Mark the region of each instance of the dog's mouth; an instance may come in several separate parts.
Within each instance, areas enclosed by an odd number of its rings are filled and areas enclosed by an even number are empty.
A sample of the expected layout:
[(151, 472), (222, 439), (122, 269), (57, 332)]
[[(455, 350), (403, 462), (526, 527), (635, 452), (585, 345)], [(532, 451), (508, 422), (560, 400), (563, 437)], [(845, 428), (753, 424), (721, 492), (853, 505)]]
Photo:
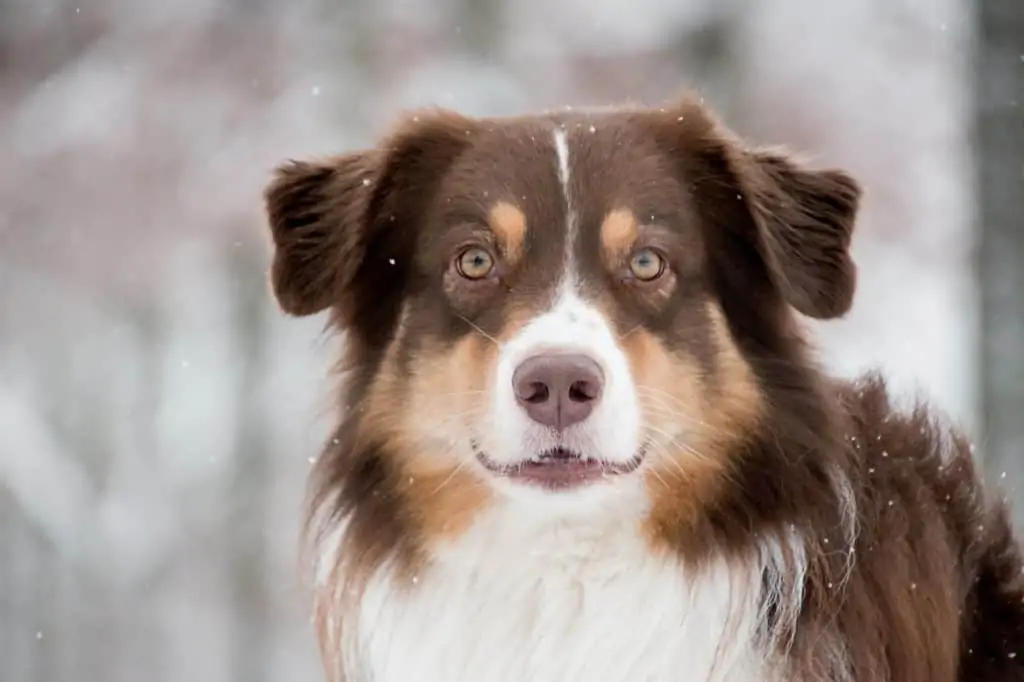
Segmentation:
[(472, 446), (477, 459), (489, 472), (519, 482), (551, 489), (569, 489), (593, 483), (635, 471), (641, 465), (646, 453), (646, 448), (642, 447), (631, 459), (623, 462), (614, 462), (591, 458), (564, 448), (558, 447), (538, 454), (530, 458), (507, 464), (500, 463), (490, 460), (474, 441)]

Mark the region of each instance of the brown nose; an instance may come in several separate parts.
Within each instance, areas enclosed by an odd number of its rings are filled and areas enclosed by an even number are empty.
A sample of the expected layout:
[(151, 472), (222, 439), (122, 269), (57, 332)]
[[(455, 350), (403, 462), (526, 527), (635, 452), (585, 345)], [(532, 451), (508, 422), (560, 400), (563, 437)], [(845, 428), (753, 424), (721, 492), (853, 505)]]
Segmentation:
[(603, 372), (596, 362), (585, 355), (575, 354), (542, 354), (527, 359), (520, 364), (513, 373), (512, 384), (518, 402), (532, 419), (541, 424), (560, 430), (586, 419), (602, 395), (604, 381)]

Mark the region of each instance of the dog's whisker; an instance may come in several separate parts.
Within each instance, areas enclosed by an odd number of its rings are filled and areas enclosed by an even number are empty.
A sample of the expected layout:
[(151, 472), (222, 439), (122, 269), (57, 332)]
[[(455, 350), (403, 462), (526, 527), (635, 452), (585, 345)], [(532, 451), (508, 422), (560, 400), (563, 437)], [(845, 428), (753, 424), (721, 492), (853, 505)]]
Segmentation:
[(466, 463), (466, 460), (460, 460), (446, 478), (442, 480), (440, 484), (435, 489), (431, 491), (430, 495), (436, 495), (442, 491), (457, 475), (464, 467)]
[(666, 488), (670, 488), (669, 484), (662, 475), (656, 468), (649, 468), (650, 471), (654, 477), (658, 479), (658, 481)]
[(635, 390), (639, 396), (647, 397), (653, 399), (658, 399), (664, 402), (665, 404), (678, 406), (682, 411), (693, 407), (683, 399), (668, 392), (648, 385), (641, 384), (637, 384)]
[(502, 342), (492, 336), (486, 332), (477, 325), (467, 318), (459, 314), (458, 317), (469, 325), (484, 337), (494, 343), (497, 347), (501, 348), (503, 346)]
[(670, 406), (652, 400), (642, 399), (640, 402), (643, 409), (655, 416), (668, 418), (668, 421), (679, 422), (689, 427), (700, 427), (702, 431), (706, 428), (716, 430), (718, 430), (704, 421), (686, 413), (675, 409)]
[(480, 416), (483, 412), (481, 408), (477, 407), (473, 407), (466, 410), (455, 412), (449, 412), (433, 420), (427, 428), (418, 431), (421, 437), (428, 438), (440, 432), (453, 428), (457, 428), (461, 431), (465, 433), (467, 424), (472, 417)]
[(650, 412), (681, 421), (687, 424), (699, 427), (703, 431), (722, 436), (729, 435), (725, 431), (705, 420), (696, 418), (689, 414), (684, 410), (674, 408), (661, 396), (638, 394), (639, 402), (643, 408)]
[(642, 324), (638, 324), (625, 333), (618, 337), (620, 341), (624, 340), (631, 335), (642, 328), (643, 326)]
[(482, 389), (476, 389), (472, 390), (430, 393), (432, 398), (436, 398), (445, 397), (449, 398), (458, 397), (472, 397), (482, 395), (486, 393), (486, 391)]
[[(690, 477), (682, 466), (668, 450), (660, 446), (656, 446), (649, 451), (652, 456), (652, 462), (656, 464), (663, 463), (669, 465), (671, 473), (677, 478), (685, 481), (690, 479)], [(651, 470), (657, 470), (656, 466)]]
[(654, 445), (659, 449), (678, 466), (678, 462), (672, 456), (672, 452), (667, 449), (669, 445), (674, 446), (676, 450), (685, 452), (702, 461), (707, 461), (709, 458), (695, 449), (690, 445), (679, 441), (678, 437), (674, 436), (667, 432), (655, 426), (647, 425), (646, 429), (662, 436), (666, 443), (661, 443), (654, 440)]

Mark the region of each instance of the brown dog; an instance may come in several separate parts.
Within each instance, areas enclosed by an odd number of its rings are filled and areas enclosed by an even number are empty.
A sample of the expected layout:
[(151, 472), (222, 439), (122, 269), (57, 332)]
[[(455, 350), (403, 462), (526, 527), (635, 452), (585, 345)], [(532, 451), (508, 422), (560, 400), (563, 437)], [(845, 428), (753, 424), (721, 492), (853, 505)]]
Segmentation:
[(855, 290), (855, 269), (848, 252), (860, 190), (843, 171), (806, 169), (781, 152), (746, 148), (692, 100), (664, 109), (621, 109), (477, 120), (442, 111), (411, 117), (373, 149), (282, 167), (265, 195), (274, 242), (273, 287), (284, 310), (297, 316), (328, 310), (345, 337), (346, 382), (337, 429), (315, 468), (312, 525), (319, 566), (318, 619), (329, 677), (353, 682), (670, 681), (1024, 682), (1024, 564), (1002, 507), (985, 502), (967, 442), (920, 408), (909, 414), (895, 412), (878, 377), (848, 385), (813, 366), (794, 314), (833, 319), (847, 312)]

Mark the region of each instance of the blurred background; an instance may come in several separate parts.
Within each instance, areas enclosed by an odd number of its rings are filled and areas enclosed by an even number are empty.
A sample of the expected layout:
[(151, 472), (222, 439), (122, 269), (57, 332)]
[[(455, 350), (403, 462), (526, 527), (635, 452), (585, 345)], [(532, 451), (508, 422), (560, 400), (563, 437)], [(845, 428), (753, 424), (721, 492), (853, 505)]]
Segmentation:
[(1012, 495), (1024, 471), (1024, 9), (1019, 0), (558, 0), (80, 0), (0, 0), (0, 679), (4, 682), (264, 682), (321, 678), (295, 558), (305, 476), (329, 421), (332, 385), (325, 379), (333, 342), (322, 333), (323, 319), (287, 321), (273, 307), (265, 280), (268, 252), (259, 196), (273, 166), (283, 159), (366, 146), (405, 108), (436, 104), (480, 115), (632, 100), (657, 104), (686, 87), (697, 87), (734, 128), (757, 142), (780, 143), (856, 173), (868, 190), (854, 249), (862, 271), (857, 303), (847, 320), (818, 326), (823, 358), (844, 375), (881, 365), (906, 397), (928, 395), (974, 435), (986, 474)]

